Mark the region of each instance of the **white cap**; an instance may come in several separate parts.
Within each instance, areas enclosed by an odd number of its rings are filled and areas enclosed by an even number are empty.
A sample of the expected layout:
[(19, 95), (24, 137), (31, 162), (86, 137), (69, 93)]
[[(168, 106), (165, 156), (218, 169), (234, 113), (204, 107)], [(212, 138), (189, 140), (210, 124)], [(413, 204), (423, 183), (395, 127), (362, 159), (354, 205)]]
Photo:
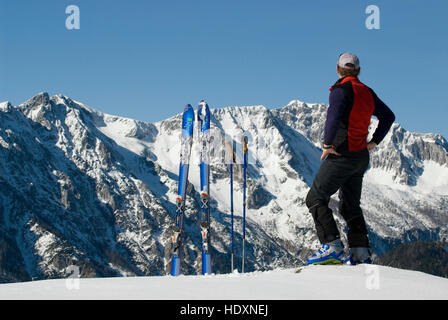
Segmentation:
[[(355, 55), (351, 53), (344, 53), (340, 55), (338, 62), (338, 66), (345, 69), (353, 70), (357, 70), (360, 68), (359, 61), (358, 57)], [(351, 64), (352, 65), (347, 65), (347, 64)]]

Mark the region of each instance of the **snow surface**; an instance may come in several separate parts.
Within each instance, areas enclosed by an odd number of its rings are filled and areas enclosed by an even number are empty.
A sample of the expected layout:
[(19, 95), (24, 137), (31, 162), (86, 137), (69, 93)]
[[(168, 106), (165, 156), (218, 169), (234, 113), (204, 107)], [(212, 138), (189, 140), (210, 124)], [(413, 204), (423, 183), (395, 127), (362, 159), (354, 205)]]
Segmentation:
[(89, 299), (104, 300), (287, 300), (342, 299), (365, 300), (389, 299), (424, 300), (448, 300), (448, 279), (434, 276), (420, 272), (375, 265), (359, 265), (357, 266), (309, 266), (301, 268), (297, 274), (295, 269), (280, 269), (271, 271), (240, 274), (236, 273), (221, 275), (193, 276), (180, 276), (100, 278), (64, 279), (48, 280), (0, 285), (0, 299), (18, 299), (45, 300), (49, 299), (68, 300)]

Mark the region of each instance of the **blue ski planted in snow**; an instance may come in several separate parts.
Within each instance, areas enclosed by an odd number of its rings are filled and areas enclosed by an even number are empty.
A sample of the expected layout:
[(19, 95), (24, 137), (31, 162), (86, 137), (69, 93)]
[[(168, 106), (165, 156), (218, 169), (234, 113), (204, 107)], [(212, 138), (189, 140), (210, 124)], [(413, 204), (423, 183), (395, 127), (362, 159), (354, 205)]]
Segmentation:
[(206, 102), (202, 100), (199, 104), (197, 113), (198, 119), (198, 132), (200, 151), (200, 197), (201, 201), (200, 216), (200, 223), (202, 239), (202, 274), (211, 274), (211, 257), (209, 249), (210, 245), (210, 194), (209, 186), (210, 164), (210, 158), (209, 154), (210, 146), (210, 111)]
[(194, 116), (194, 111), (191, 105), (189, 103), (185, 108), (183, 113), (182, 120), (181, 150), (180, 159), (178, 189), (178, 193), (176, 201), (176, 221), (174, 234), (172, 237), (172, 248), (171, 275), (176, 276), (180, 274), (180, 260), (182, 241), (182, 234), (185, 205), (186, 191), (188, 183), (188, 175), (191, 149), (193, 138)]

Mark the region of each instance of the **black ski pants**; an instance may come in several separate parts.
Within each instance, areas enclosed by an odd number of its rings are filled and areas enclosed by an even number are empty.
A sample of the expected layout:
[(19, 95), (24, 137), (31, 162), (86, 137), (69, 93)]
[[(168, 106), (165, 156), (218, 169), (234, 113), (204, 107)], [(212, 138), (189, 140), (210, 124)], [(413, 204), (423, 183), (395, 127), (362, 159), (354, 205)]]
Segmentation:
[(307, 195), (306, 204), (314, 220), (318, 237), (321, 243), (328, 243), (341, 237), (334, 219), (332, 211), (328, 206), (331, 196), (339, 190), (339, 212), (346, 221), (348, 229), (347, 235), (349, 247), (369, 247), (368, 234), (360, 204), (363, 176), (369, 165), (369, 153), (367, 149), (359, 152), (344, 152), (339, 156), (331, 154), (325, 159), (316, 175), (312, 186)]

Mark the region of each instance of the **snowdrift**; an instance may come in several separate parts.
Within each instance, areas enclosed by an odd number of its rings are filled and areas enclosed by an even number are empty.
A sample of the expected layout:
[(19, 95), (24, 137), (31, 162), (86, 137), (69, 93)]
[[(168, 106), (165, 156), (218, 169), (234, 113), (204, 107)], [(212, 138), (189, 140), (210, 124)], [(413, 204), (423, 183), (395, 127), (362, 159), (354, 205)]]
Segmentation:
[(448, 298), (448, 279), (434, 276), (425, 273), (375, 265), (360, 265), (356, 266), (308, 266), (298, 269), (282, 269), (270, 271), (241, 274), (237, 273), (220, 275), (194, 276), (179, 276), (137, 277), (62, 279), (6, 284), (0, 285), (0, 299), (63, 300), (199, 300), (306, 300), (325, 299), (382, 300), (396, 299), (405, 300), (444, 300)]

